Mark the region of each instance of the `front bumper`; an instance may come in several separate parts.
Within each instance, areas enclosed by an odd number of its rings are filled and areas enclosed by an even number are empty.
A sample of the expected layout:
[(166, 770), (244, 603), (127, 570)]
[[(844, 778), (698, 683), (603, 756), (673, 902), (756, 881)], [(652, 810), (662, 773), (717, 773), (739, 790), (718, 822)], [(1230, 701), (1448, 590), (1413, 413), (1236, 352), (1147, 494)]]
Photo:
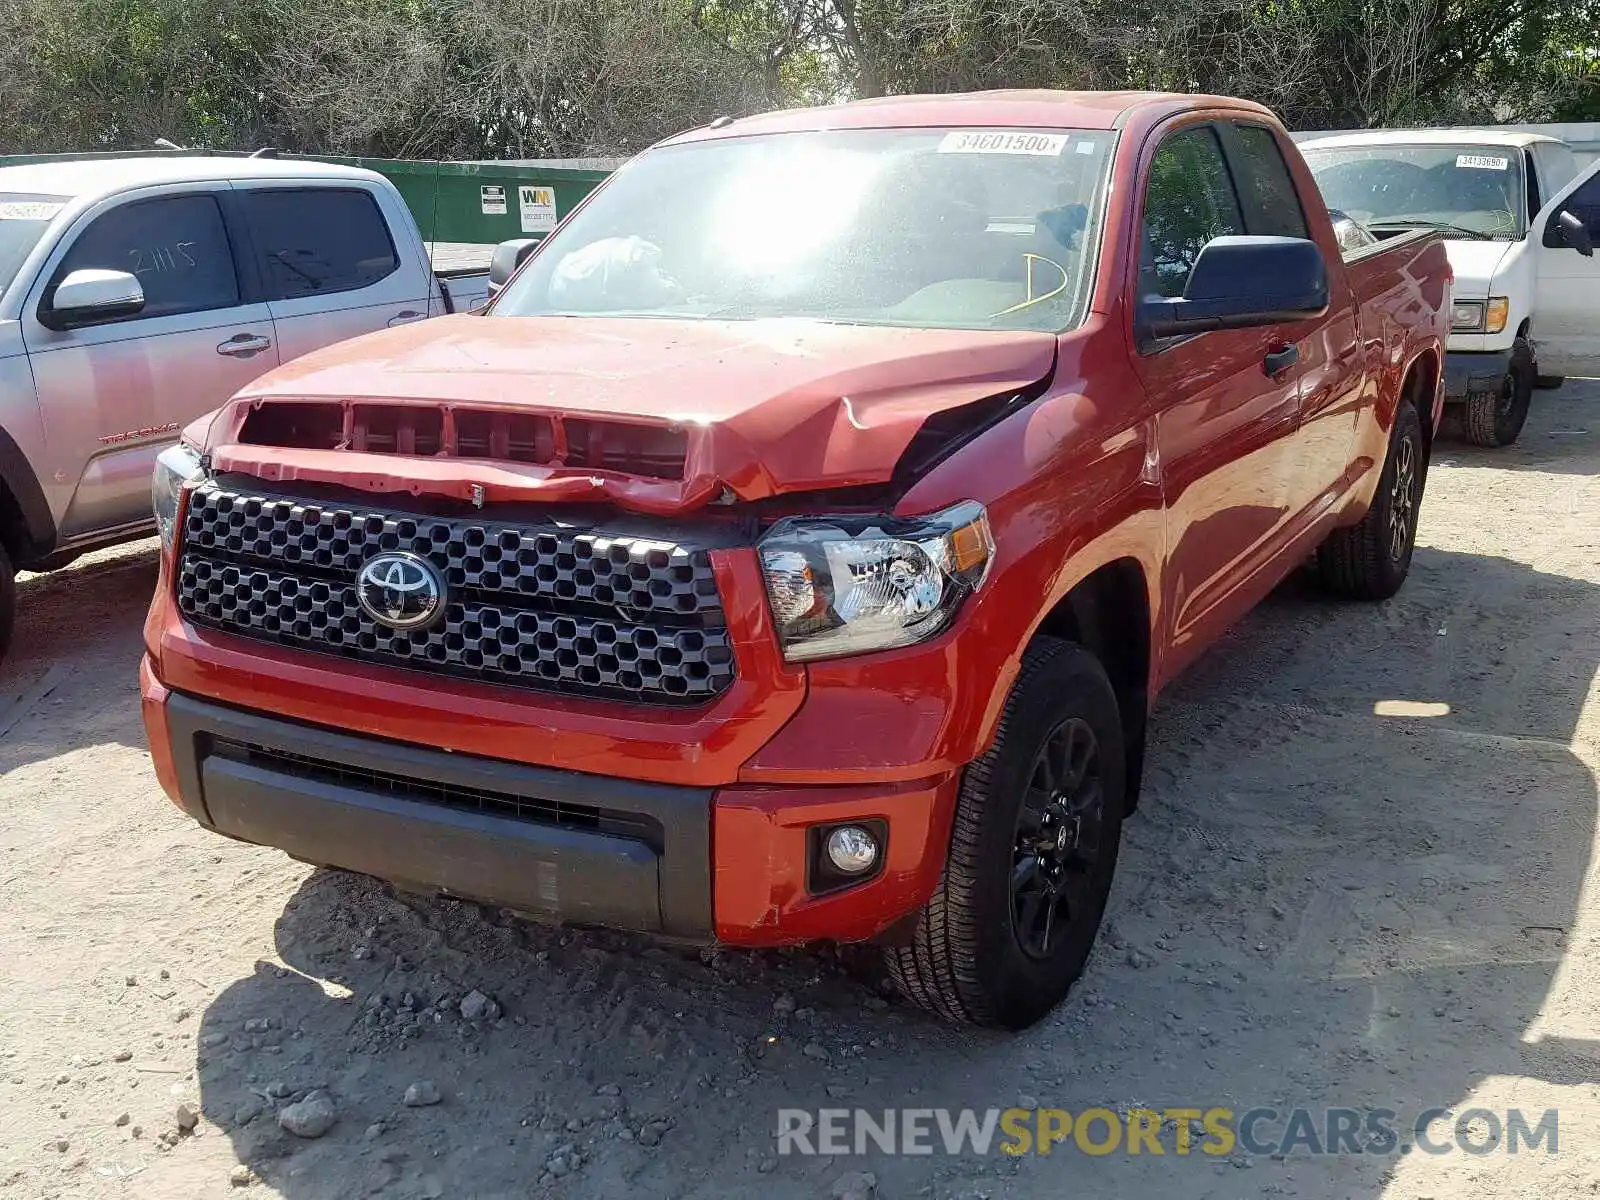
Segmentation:
[(1499, 396), (1503, 380), (1511, 366), (1512, 350), (1505, 349), (1492, 351), (1448, 351), (1445, 357), (1444, 390), (1446, 403), (1462, 403), (1481, 396)]
[[(144, 715), (158, 778), (175, 804), (206, 827), (241, 841), (276, 847), (301, 860), (383, 878), (409, 889), (490, 903), (556, 923), (608, 927), (691, 941), (767, 946), (819, 940), (862, 941), (876, 937), (922, 906), (942, 870), (957, 777), (874, 785), (693, 787), (636, 781), (453, 753), (288, 721), (174, 692), (159, 682), (148, 657), (140, 667)], [(882, 868), (866, 882), (818, 895), (808, 889), (808, 829), (813, 825), (871, 818), (887, 822), (889, 833)]]

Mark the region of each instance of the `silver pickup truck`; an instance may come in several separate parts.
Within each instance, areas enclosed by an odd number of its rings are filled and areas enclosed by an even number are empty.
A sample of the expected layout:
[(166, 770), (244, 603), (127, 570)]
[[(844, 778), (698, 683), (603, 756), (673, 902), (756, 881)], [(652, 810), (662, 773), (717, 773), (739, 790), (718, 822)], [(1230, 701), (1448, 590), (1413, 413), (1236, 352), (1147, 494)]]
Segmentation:
[(273, 158), (156, 157), (38, 164), (0, 169), (0, 658), (9, 643), (15, 607), (14, 571), (55, 569), (86, 550), (152, 533), (149, 483), (155, 458), (184, 425), (218, 406), (258, 375), (311, 350), (380, 328), (477, 307), (487, 296), (488, 278), (481, 269), (436, 275), (415, 221), (393, 185), (378, 174), (343, 166)]

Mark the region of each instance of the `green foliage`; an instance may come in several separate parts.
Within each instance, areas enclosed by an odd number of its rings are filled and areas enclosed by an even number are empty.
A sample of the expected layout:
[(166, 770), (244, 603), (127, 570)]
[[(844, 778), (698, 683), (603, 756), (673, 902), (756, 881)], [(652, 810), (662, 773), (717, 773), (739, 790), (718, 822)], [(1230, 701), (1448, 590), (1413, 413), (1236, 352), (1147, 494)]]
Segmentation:
[(588, 0), (580, 5), (564, 0), (8, 0), (0, 15), (0, 152), (67, 151), (149, 146), (158, 137), (189, 145), (431, 157), (528, 157), (624, 152), (718, 115), (859, 96), (999, 87), (1137, 87), (1243, 95), (1271, 105), (1296, 127), (1317, 128), (1452, 121), (1600, 120), (1600, 1), (1508, 0)]

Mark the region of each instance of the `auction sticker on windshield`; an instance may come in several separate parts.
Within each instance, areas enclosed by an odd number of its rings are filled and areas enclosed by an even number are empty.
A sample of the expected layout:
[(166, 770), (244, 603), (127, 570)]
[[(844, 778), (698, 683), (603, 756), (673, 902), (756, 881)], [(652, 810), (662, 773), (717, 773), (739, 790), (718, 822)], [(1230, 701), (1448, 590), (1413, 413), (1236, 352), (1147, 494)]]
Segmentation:
[(52, 219), (63, 207), (62, 203), (39, 202), (23, 202), (9, 201), (0, 203), (0, 220), (16, 220), (39, 221)]
[(1463, 154), (1456, 157), (1456, 168), (1470, 168), (1496, 170), (1506, 170), (1510, 161), (1504, 157)]
[(959, 130), (948, 133), (937, 147), (939, 153), (988, 153), (1022, 155), (1060, 156), (1069, 140), (1068, 135), (1001, 131)]

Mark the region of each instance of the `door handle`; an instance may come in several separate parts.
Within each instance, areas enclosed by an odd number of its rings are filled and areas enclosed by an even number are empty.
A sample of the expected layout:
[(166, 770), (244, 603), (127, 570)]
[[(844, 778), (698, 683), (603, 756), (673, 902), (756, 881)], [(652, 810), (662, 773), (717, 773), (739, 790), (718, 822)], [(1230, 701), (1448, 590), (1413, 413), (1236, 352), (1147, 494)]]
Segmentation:
[(1296, 345), (1287, 345), (1271, 351), (1266, 355), (1263, 364), (1264, 372), (1268, 377), (1275, 378), (1288, 370), (1298, 363), (1301, 355)]
[(272, 342), (270, 338), (260, 335), (248, 333), (239, 333), (216, 347), (217, 353), (233, 357), (249, 357), (271, 348)]
[(408, 309), (401, 311), (387, 321), (387, 327), (394, 327), (421, 319), (426, 315), (422, 312)]

